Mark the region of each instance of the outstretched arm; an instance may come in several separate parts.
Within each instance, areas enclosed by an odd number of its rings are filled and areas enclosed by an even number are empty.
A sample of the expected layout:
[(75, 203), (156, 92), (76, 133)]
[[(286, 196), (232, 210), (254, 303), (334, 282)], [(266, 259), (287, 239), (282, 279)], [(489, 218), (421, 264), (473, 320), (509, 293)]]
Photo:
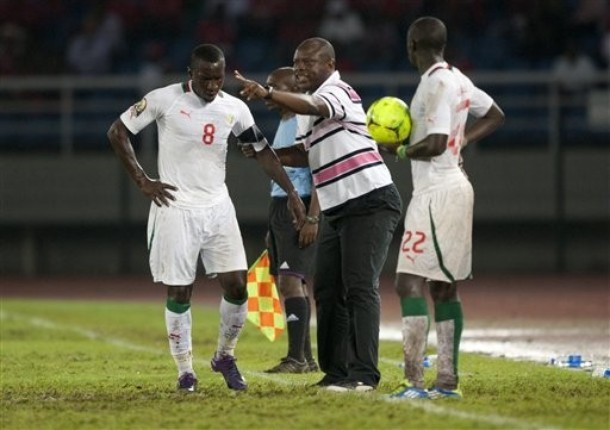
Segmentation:
[(319, 115), (327, 118), (331, 115), (326, 104), (320, 99), (307, 94), (289, 92), (277, 90), (271, 87), (265, 87), (257, 82), (244, 78), (237, 70), (234, 73), (236, 79), (242, 84), (243, 88), (239, 93), (248, 100), (268, 99), (283, 108), (297, 114), (310, 115)]
[(107, 135), (111, 146), (132, 179), (143, 193), (148, 197), (158, 206), (164, 205), (169, 207), (169, 201), (176, 199), (170, 191), (178, 191), (175, 186), (156, 180), (149, 178), (137, 160), (134, 149), (129, 137), (129, 132), (121, 120), (117, 118), (108, 130)]

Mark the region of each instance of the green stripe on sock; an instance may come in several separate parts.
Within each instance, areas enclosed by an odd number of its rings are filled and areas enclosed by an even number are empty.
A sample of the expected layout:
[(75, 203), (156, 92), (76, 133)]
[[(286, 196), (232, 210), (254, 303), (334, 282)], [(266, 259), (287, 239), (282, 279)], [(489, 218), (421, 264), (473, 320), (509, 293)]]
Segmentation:
[(229, 303), (240, 306), (248, 300), (248, 298), (246, 294), (246, 298), (240, 300), (234, 299), (229, 298), (225, 296), (223, 298)]
[(462, 322), (463, 320), (462, 307), (461, 302), (457, 301), (453, 301), (449, 302), (442, 302), (435, 304), (435, 321), (438, 322), (448, 320), (454, 320)]
[(412, 316), (428, 316), (428, 309), (426, 299), (422, 297), (420, 298), (404, 298), (404, 297), (400, 299), (402, 314), (403, 317)]
[(166, 308), (170, 311), (175, 313), (180, 314), (184, 313), (190, 309), (191, 305), (190, 303), (183, 304), (181, 303), (176, 302), (175, 300), (171, 298), (167, 298), (166, 304)]

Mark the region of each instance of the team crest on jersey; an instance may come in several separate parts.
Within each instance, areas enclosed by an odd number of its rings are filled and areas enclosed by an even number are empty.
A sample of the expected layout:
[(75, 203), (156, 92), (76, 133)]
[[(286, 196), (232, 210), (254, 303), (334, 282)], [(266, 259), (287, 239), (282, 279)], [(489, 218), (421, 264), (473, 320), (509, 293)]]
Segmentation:
[(227, 114), (225, 119), (228, 125), (232, 125), (234, 123), (235, 119), (234, 115), (232, 114)]
[(143, 98), (132, 106), (130, 110), (130, 114), (132, 118), (138, 116), (145, 110), (147, 106), (147, 102), (145, 98)]

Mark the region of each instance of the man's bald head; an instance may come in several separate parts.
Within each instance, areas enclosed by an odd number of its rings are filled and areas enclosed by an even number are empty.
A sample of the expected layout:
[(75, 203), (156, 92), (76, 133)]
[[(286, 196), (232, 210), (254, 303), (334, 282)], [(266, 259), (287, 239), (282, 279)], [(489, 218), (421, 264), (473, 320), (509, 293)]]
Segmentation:
[(293, 58), (293, 64), (295, 71), (298, 84), (302, 92), (314, 91), (335, 72), (335, 52), (333, 46), (328, 40), (317, 37), (313, 37), (305, 40), (298, 45)]
[(335, 60), (335, 53), (333, 45), (327, 40), (323, 38), (317, 37), (313, 37), (305, 40), (298, 45), (297, 50), (305, 50), (309, 52), (317, 52), (321, 58), (328, 60)]
[(418, 50), (426, 51), (430, 51), (434, 53), (442, 53), (445, 47), (447, 40), (447, 32), (445, 24), (437, 18), (433, 17), (422, 17), (413, 22), (409, 28), (408, 33), (408, 40), (413, 41), (415, 44)]

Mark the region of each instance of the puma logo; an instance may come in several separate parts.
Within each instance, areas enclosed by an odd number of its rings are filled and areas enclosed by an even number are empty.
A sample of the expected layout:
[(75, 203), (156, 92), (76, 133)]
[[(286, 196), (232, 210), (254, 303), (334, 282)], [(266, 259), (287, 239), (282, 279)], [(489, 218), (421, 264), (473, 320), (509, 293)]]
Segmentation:
[(181, 114), (187, 116), (190, 120), (191, 116), (191, 112), (188, 112), (182, 109), (178, 112)]

